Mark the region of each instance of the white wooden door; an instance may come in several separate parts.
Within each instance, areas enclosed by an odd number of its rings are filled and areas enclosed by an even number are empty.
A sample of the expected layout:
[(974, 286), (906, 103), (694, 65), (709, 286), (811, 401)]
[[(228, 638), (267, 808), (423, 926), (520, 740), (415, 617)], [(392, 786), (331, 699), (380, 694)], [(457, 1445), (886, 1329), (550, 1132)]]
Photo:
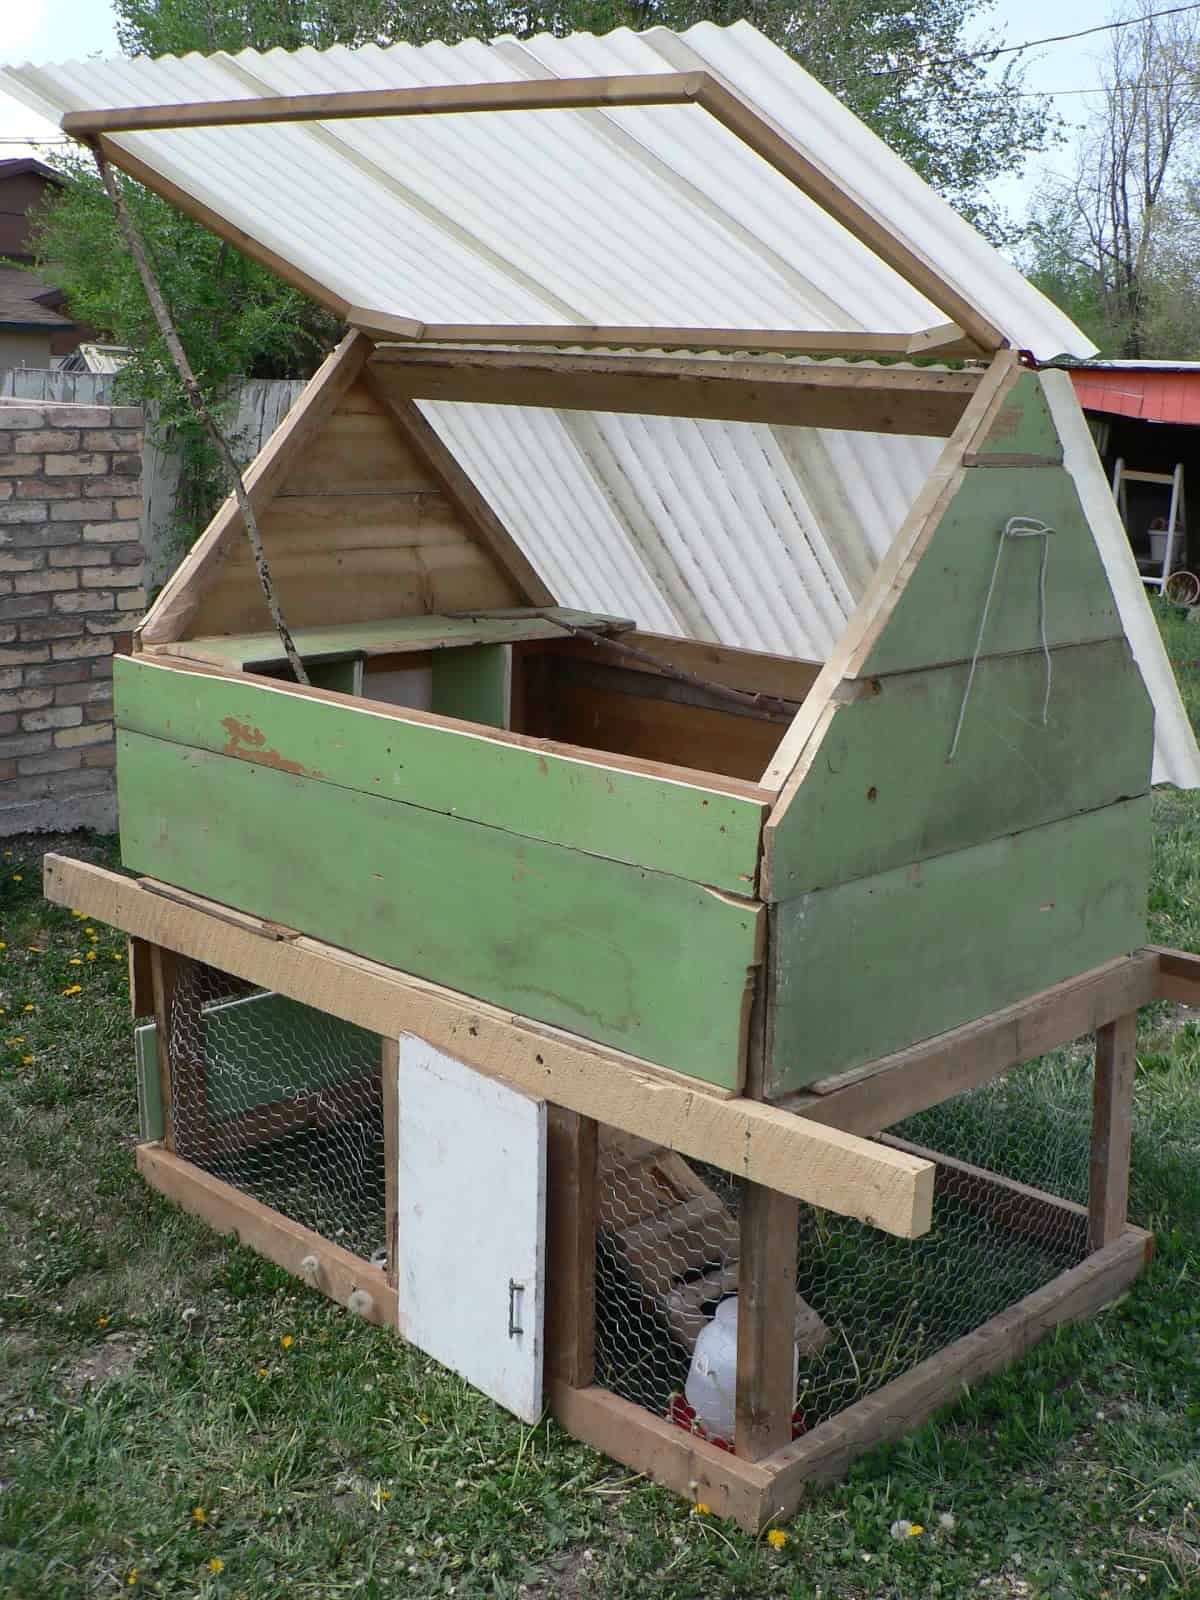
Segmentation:
[(399, 1039), (397, 1162), (398, 1329), (402, 1335), (528, 1423), (536, 1422), (542, 1407), (545, 1231), (546, 1106), (440, 1052), (412, 1035)]

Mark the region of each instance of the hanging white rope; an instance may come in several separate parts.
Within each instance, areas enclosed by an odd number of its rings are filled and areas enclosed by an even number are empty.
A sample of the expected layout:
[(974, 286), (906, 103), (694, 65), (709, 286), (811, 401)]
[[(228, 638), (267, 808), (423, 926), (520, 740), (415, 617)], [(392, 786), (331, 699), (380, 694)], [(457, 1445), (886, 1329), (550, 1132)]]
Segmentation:
[(1049, 540), (1054, 530), (1038, 519), (1019, 515), (1009, 518), (1000, 533), (993, 567), (953, 737), (946, 763), (954, 761), (963, 725), (1003, 555), (1008, 539), (1039, 538), (1043, 540), (1039, 575), (1039, 633), (1046, 671), (1042, 719), (1042, 725), (1047, 727), (1052, 680), (1052, 659), (1048, 644), (1046, 628), (1046, 580)]

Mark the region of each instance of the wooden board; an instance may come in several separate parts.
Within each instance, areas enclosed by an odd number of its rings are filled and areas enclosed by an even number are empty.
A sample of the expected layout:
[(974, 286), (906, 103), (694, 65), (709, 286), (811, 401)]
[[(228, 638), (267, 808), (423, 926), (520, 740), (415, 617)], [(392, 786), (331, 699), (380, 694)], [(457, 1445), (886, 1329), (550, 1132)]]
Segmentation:
[(552, 1103), (813, 1204), (865, 1220), (903, 1237), (917, 1237), (930, 1227), (934, 1172), (933, 1166), (753, 1100), (734, 1096), (596, 1044), (300, 935), (283, 934), (279, 928), (199, 897), (172, 898), (165, 890), (75, 859), (49, 854), (44, 859), (44, 890), (51, 902), (81, 909), (168, 952), (173, 950), (386, 1036), (407, 1030), (475, 1067)]
[(142, 1141), (161, 1141), (164, 1135), (165, 1125), (161, 1087), (156, 1023), (152, 1021), (134, 1027), (134, 1048), (138, 1103), (139, 1134)]
[(1149, 796), (789, 900), (772, 911), (767, 1093), (772, 1097), (943, 1032), (1142, 944), (1148, 887)]
[(544, 1343), (546, 1199), (546, 1104), (482, 1074), (413, 1036), (399, 1037), (397, 1164), (397, 1324), (400, 1334), (531, 1425), (541, 1414)]
[[(922, 669), (941, 662), (970, 660), (974, 652), (1001, 531), (1012, 516), (1036, 517), (1052, 527), (1046, 574), (1046, 636), (1051, 648), (1119, 636), (1124, 632), (1094, 540), (1070, 475), (1063, 468), (975, 468), (966, 469), (923, 554), (887, 610), (885, 624), (851, 672), (860, 677)], [(1039, 578), (1044, 540), (1030, 538), (1006, 541), (981, 651), (986, 656), (1041, 648)]]
[(763, 892), (771, 901), (899, 867), (1144, 793), (1149, 787), (1153, 749), (1153, 709), (1127, 643), (1121, 638), (1052, 652), (1048, 725), (1042, 723), (1048, 668), (1041, 652), (982, 660), (973, 678), (955, 759), (947, 761), (966, 686), (966, 663), (878, 679), (875, 687), (835, 706), (804, 756), (802, 782), (778, 825), (768, 830)]
[[(512, 606), (524, 598), (446, 492), (446, 486), (429, 462), (401, 433), (389, 411), (360, 377), (312, 432), (258, 512), (262, 539), (282, 611), (292, 629), (333, 621), (366, 621), (435, 611)], [(271, 623), (249, 554), (232, 547), (233, 558), (217, 569), (188, 619), (186, 634), (191, 637), (265, 630)], [(379, 529), (390, 511), (397, 519), (396, 538), (389, 548), (381, 546)], [(323, 539), (314, 538), (313, 523), (322, 526)]]
[(459, 817), (138, 733), (118, 734), (118, 786), (124, 863), (130, 867), (368, 956), (713, 1082), (736, 1089), (742, 1080), (751, 981), (760, 956), (760, 906), (674, 877), (513, 834)]
[(966, 465), (998, 465), (1019, 461), (1022, 457), (1048, 464), (1061, 463), (1063, 458), (1062, 444), (1044, 396), (1039, 375), (1033, 371), (1019, 374), (1011, 390), (992, 418), (986, 436), (966, 458)]
[(461, 649), (436, 651), (432, 659), (432, 709), (439, 714), (487, 726), (506, 728), (510, 725), (511, 679), (511, 647), (503, 644), (486, 644)]
[(117, 659), (113, 670), (118, 729), (320, 779), (327, 784), (473, 821), (512, 833), (750, 896), (756, 880), (764, 802), (646, 774), (577, 761), (538, 746), (491, 739), (486, 734), (403, 718), (236, 678), (175, 670), (146, 657)]

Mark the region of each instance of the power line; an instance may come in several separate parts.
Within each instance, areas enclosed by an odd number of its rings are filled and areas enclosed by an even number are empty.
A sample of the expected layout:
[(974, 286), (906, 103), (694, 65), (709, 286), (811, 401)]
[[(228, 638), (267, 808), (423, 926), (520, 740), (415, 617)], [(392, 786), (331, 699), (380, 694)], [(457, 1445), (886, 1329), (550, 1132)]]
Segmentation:
[(1091, 27), (1076, 32), (1030, 40), (1016, 46), (1008, 46), (977, 52), (967, 59), (980, 60), (991, 60), (1003, 55), (1022, 52), (1043, 45), (1074, 40), (1099, 33), (1110, 32), (1161, 18), (1200, 10), (1200, 3), (1187, 3), (1138, 16)]

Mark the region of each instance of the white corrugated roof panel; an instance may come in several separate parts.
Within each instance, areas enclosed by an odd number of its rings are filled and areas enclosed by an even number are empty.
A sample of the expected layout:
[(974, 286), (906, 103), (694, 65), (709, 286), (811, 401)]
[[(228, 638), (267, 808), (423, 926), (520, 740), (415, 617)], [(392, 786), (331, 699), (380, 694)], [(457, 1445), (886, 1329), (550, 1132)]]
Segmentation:
[[(496, 112), (114, 134), (113, 143), (348, 304), (426, 323), (577, 325), (914, 332), (945, 322), (946, 314), (697, 104), (596, 110)], [(465, 43), (90, 61), (2, 69), (6, 89), (44, 116), (94, 108), (452, 84), (707, 71), (792, 144), (1014, 344), (1042, 356), (1091, 354), (1091, 343), (887, 147), (789, 57), (744, 21), (724, 29), (705, 22), (679, 34), (663, 29)]]

